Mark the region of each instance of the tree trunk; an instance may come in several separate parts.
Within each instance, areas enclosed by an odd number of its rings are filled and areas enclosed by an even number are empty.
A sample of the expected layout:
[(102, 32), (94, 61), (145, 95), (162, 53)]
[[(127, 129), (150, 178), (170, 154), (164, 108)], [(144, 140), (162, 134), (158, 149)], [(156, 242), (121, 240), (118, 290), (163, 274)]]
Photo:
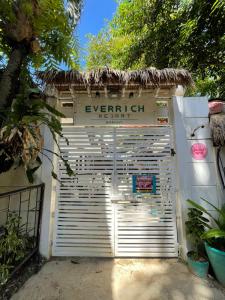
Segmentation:
[(22, 44), (20, 44), (14, 48), (11, 53), (9, 58), (8, 63), (4, 71), (3, 72), (2, 77), (0, 81), (0, 110), (2, 110), (6, 108), (11, 106), (13, 99), (18, 91), (19, 85), (19, 77), (21, 69), (21, 66), (23, 62), (26, 57), (27, 53), (26, 47)]

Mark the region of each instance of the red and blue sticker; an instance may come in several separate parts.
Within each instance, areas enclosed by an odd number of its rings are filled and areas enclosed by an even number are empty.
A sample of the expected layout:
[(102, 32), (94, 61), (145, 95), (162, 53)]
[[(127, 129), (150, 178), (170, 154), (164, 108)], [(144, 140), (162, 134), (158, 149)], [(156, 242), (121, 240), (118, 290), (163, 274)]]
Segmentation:
[(142, 174), (138, 175), (132, 175), (132, 187), (133, 193), (145, 193), (156, 194), (156, 176), (151, 174)]

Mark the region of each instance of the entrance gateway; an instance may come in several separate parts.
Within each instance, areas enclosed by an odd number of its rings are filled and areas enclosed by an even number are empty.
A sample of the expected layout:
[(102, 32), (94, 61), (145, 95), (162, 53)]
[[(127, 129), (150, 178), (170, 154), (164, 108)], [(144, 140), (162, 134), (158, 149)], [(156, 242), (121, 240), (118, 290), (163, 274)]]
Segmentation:
[[(173, 127), (171, 123), (170, 105), (171, 100), (157, 99), (148, 100), (148, 94), (140, 99), (85, 99), (76, 99), (74, 125), (63, 125), (63, 133), (69, 142), (69, 147), (62, 137), (59, 143), (64, 155), (76, 173), (76, 177), (69, 177), (62, 162), (58, 161), (58, 172), (62, 185), (58, 187), (57, 194), (53, 248), (53, 255), (58, 256), (128, 257), (178, 257), (176, 219), (175, 166), (173, 136)], [(65, 110), (67, 106), (71, 111), (71, 106), (66, 103)], [(65, 107), (62, 101), (61, 106)]]

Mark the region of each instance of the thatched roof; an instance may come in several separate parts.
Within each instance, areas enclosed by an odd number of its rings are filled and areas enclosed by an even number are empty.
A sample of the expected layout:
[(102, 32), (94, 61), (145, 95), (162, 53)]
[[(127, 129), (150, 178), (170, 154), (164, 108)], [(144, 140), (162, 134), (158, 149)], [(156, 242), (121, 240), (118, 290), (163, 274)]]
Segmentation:
[(155, 86), (166, 85), (179, 85), (188, 86), (193, 85), (193, 81), (190, 73), (183, 69), (175, 69), (167, 68), (160, 70), (153, 68), (146, 69), (142, 70), (130, 71), (122, 71), (114, 70), (107, 68), (86, 72), (79, 72), (75, 70), (67, 71), (58, 71), (54, 70), (45, 72), (38, 72), (38, 77), (48, 84), (54, 84), (58, 85), (63, 84), (91, 85), (101, 86), (108, 84), (130, 85), (134, 84)]
[(214, 114), (210, 116), (210, 126), (212, 138), (214, 146), (221, 146), (225, 145), (225, 113), (220, 113), (218, 114)]

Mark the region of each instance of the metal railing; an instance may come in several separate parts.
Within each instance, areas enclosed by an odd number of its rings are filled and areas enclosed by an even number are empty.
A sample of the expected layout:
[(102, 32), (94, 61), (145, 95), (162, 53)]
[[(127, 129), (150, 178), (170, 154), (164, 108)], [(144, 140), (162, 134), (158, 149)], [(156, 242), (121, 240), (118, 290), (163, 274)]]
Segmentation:
[(29, 238), (29, 248), (26, 253), (23, 259), (15, 267), (11, 272), (10, 277), (14, 275), (26, 262), (38, 252), (40, 236), (40, 227), (42, 211), (44, 191), (45, 183), (31, 186), (17, 189), (12, 191), (0, 193), (0, 239), (5, 233), (5, 227), (11, 215), (18, 217), (18, 227), (20, 234)]

